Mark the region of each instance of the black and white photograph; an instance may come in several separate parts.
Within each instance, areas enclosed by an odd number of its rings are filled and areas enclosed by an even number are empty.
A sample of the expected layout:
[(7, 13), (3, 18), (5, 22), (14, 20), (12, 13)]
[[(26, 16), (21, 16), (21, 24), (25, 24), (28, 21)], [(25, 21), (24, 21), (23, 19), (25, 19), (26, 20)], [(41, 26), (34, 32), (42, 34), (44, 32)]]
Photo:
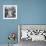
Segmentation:
[(17, 5), (3, 5), (3, 19), (17, 19)]

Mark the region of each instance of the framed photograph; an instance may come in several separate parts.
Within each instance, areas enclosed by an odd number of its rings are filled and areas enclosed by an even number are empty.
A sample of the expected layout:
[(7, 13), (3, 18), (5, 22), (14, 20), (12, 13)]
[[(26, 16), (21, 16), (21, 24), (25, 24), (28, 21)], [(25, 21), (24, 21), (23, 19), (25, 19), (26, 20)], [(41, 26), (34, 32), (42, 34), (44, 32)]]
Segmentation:
[(17, 19), (17, 5), (3, 5), (3, 19)]
[(46, 41), (46, 25), (38, 25), (34, 24), (36, 25), (30, 24), (21, 24), (19, 25), (18, 26), (18, 39), (19, 37), (18, 41), (20, 42), (24, 40), (25, 40), (28, 41), (26, 40), (37, 41)]

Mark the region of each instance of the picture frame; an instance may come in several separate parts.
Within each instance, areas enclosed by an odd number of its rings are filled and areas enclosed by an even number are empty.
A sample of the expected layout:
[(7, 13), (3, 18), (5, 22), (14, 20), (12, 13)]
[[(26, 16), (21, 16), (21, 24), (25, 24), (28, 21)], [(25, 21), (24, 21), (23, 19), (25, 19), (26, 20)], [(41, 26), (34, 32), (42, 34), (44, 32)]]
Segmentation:
[[(18, 40), (19, 42), (23, 40), (27, 40), (26, 41), (28, 40), (35, 41), (46, 41), (46, 25), (44, 24), (19, 24), (18, 27), (18, 37), (19, 39)], [(28, 33), (27, 31), (28, 29)], [(26, 31), (26, 32), (25, 33), (25, 31)], [(26, 37), (26, 38), (25, 39), (25, 37)]]
[(3, 5), (3, 19), (17, 19), (17, 5)]

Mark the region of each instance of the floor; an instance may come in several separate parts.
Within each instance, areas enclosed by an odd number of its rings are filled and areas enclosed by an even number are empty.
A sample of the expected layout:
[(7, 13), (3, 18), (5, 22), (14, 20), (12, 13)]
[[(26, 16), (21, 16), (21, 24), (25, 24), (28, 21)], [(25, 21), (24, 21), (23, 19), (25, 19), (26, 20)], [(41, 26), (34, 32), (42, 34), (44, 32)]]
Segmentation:
[(32, 42), (31, 40), (26, 41), (22, 40), (21, 39), (20, 46), (46, 46), (46, 42), (44, 41), (36, 41)]
[[(36, 41), (32, 42), (31, 40), (25, 41), (26, 40), (21, 40), (19, 44), (15, 44), (12, 46), (46, 46), (46, 42), (44, 41), (45, 42), (41, 41)], [(0, 46), (8, 46), (8, 44), (0, 44)], [(10, 46), (11, 46), (11, 45), (10, 44)]]
[[(0, 44), (0, 46), (8, 46), (8, 44)], [(13, 44), (15, 45), (9, 45), (12, 46), (18, 46), (18, 44)]]

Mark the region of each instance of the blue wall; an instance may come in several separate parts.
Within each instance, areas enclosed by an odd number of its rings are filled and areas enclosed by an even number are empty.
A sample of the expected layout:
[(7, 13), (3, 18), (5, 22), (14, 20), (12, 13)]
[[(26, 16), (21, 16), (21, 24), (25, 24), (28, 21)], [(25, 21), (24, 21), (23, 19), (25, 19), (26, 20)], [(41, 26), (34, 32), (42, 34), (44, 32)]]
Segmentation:
[[(8, 34), (11, 32), (16, 32), (16, 35), (18, 35), (18, 30), (17, 25), (20, 21), (19, 22), (20, 18), (20, 14), (21, 10), (19, 7), (20, 7), (20, 2), (19, 2), (16, 0), (0, 0), (0, 44), (5, 44), (6, 42), (6, 45), (9, 41), (8, 38)], [(18, 8), (18, 19), (16, 20), (7, 20), (3, 19), (3, 5), (16, 5), (14, 4), (19, 5)], [(18, 36), (15, 41), (17, 44), (18, 42)], [(19, 11), (19, 9), (20, 9), (20, 10)]]
[(22, 15), (21, 20), (21, 24), (46, 24), (46, 0), (23, 0), (22, 4), (23, 3), (22, 10), (22, 14), (21, 17)]
[[(17, 25), (20, 24), (46, 24), (46, 0), (0, 0), (0, 6), (1, 4), (0, 9), (0, 45), (2, 43), (6, 43), (7, 45), (8, 41), (7, 37), (10, 32), (16, 32), (16, 35), (18, 31), (17, 28), (18, 30)], [(10, 4), (8, 5), (13, 4), (11, 5), (16, 4), (18, 8), (16, 9), (18, 10), (17, 15), (18, 16), (17, 20), (4, 20), (3, 17), (3, 5), (7, 5), (5, 4)], [(18, 41), (17, 40), (18, 38), (16, 40), (16, 44)]]

